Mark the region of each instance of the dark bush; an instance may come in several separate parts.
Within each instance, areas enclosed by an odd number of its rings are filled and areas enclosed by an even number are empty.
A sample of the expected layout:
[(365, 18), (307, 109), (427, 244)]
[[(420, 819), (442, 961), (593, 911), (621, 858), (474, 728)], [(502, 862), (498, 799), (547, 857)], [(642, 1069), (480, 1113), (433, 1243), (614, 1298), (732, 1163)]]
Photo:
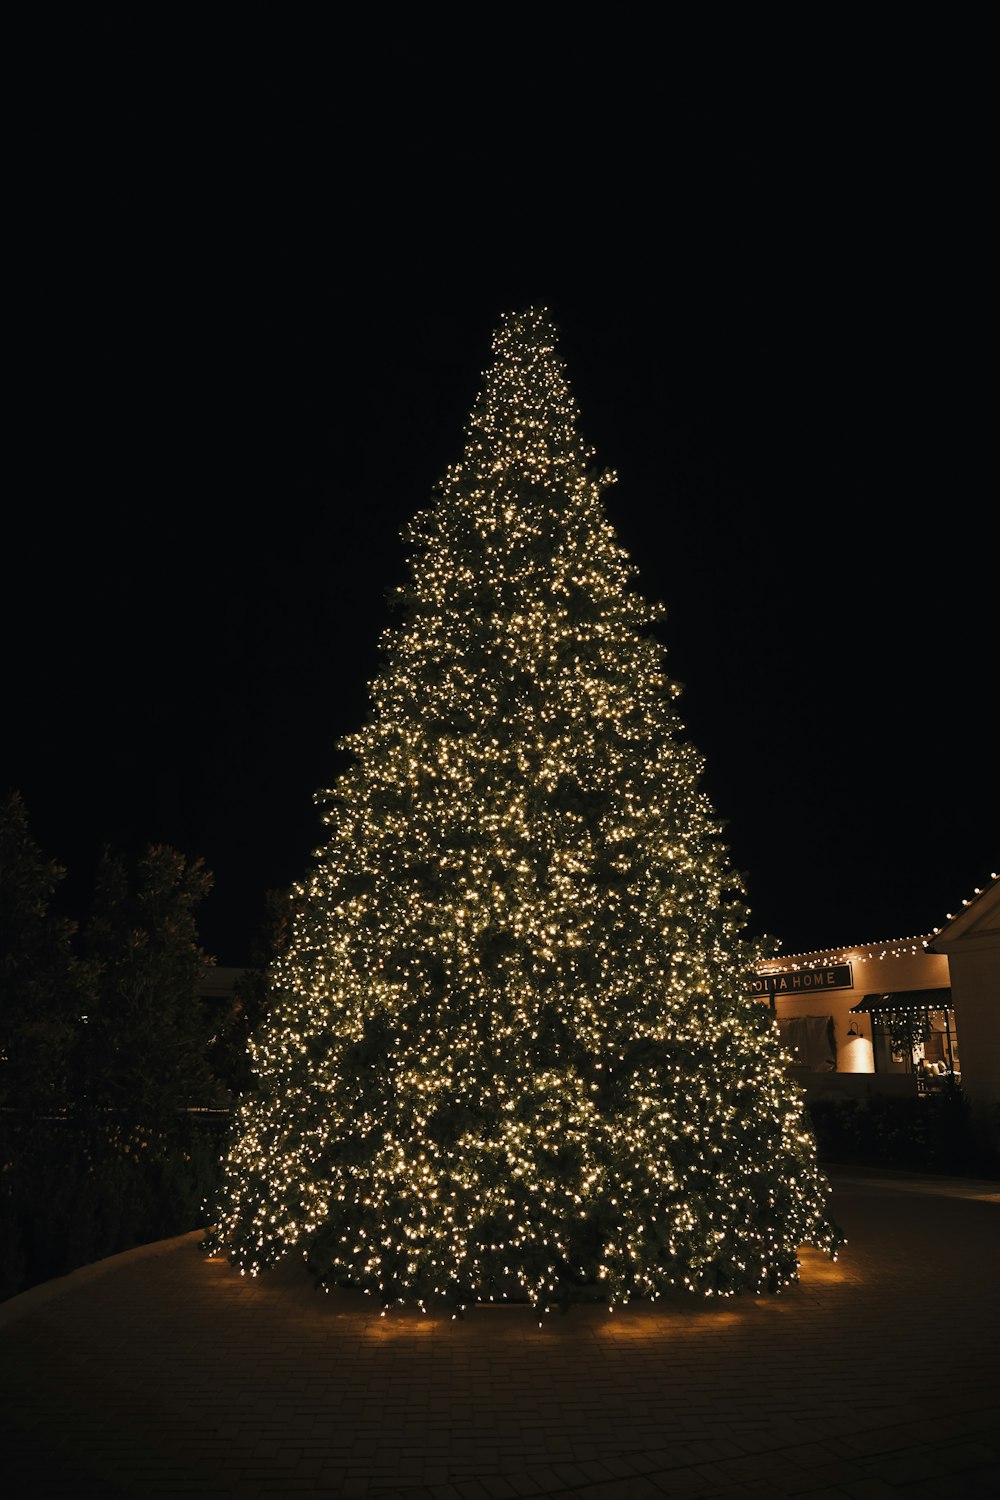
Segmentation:
[(109, 1116), (98, 1125), (55, 1120), (36, 1122), (22, 1129), (10, 1128), (5, 1132), (4, 1169), (0, 1182), (0, 1299), (114, 1253), (204, 1226), (204, 1203), (214, 1197), (229, 1121), (225, 1114), (183, 1115), (168, 1134), (132, 1128)]
[(1000, 1177), (1000, 1109), (973, 1107), (960, 1089), (954, 1088), (938, 1093), (912, 1098), (893, 1098), (875, 1095), (866, 1100), (818, 1099), (807, 1105), (816, 1135), (820, 1160), (827, 1164), (869, 1165), (946, 1174)]

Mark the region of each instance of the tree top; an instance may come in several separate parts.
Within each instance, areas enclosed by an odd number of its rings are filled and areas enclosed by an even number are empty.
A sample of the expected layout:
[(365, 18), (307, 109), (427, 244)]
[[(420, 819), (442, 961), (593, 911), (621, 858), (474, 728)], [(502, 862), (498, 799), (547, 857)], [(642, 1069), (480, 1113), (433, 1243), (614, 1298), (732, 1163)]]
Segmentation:
[(578, 407), (569, 387), (563, 362), (558, 352), (558, 331), (546, 307), (504, 314), (492, 338), (493, 361), (485, 372), (483, 388), (468, 423), (464, 461), (450, 470), (449, 479), (476, 477), (501, 478), (513, 469), (548, 484), (564, 481), (570, 472), (579, 474), (594, 455), (582, 438)]

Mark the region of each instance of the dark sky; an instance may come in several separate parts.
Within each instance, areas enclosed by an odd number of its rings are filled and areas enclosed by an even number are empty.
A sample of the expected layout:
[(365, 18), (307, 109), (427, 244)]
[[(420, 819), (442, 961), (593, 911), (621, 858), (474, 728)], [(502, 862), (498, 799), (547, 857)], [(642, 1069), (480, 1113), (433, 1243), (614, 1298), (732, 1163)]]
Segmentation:
[(6, 683), (0, 785), (23, 791), (36, 838), (71, 870), (65, 898), (79, 907), (101, 842), (131, 853), (156, 840), (205, 857), (217, 884), (202, 913), (204, 943), (225, 963), (246, 961), (266, 890), (298, 879), (320, 834), (311, 793), (337, 775), (336, 740), (362, 720), (388, 591), (405, 576), (399, 531), (459, 449), (499, 313), (540, 302), (553, 311), (588, 439), (621, 477), (608, 505), (649, 595), (666, 603), (668, 660), (737, 864), (747, 876), (755, 929), (776, 933), (787, 951), (928, 932), (998, 866), (1000, 843), (993, 714), (996, 692), (993, 418), (984, 381), (986, 285), (978, 96), (931, 44), (904, 68), (887, 43), (859, 67), (852, 47), (795, 77), (736, 85), (710, 65), (658, 74), (638, 33), (576, 46), (555, 75), (511, 38), (489, 72), (473, 47), (456, 72), (415, 25), (360, 50), (302, 12), (260, 5), (220, 10), (189, 35), (173, 13), (100, 7), (34, 52), (11, 215), (18, 271), (7, 286), (15, 385), (2, 588)]

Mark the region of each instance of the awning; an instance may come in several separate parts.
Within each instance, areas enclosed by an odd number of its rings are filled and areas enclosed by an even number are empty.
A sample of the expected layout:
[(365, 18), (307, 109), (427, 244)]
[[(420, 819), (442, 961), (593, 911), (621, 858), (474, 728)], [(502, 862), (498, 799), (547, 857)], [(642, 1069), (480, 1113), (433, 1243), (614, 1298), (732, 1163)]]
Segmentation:
[(895, 1011), (907, 1009), (952, 1010), (951, 987), (944, 987), (865, 995), (862, 1001), (853, 1007), (849, 1013), (877, 1013), (882, 1010)]

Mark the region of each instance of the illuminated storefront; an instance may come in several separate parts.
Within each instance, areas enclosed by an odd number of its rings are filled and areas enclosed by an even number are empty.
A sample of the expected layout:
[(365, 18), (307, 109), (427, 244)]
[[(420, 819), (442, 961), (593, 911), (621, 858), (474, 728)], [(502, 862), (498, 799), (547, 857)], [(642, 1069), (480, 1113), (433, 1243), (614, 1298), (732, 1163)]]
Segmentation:
[(961, 1073), (951, 988), (867, 994), (852, 1010), (852, 1014), (868, 1016), (870, 1020), (874, 1071), (884, 1075), (901, 1072), (915, 1074), (918, 1092), (935, 1091), (950, 1082), (961, 1083)]
[(760, 964), (748, 983), (752, 993), (771, 1007), (790, 1058), (790, 1070), (804, 1086), (808, 1098), (934, 1093), (955, 1084), (978, 1102), (1000, 1101), (1000, 877), (994, 874), (987, 886), (973, 894), (934, 934), (784, 956)]
[(926, 951), (930, 934), (877, 943), (785, 956), (760, 965), (751, 982), (752, 992), (771, 1006), (791, 1062), (790, 1070), (806, 1089), (807, 1097), (863, 1097), (876, 1092), (897, 1095), (920, 1093), (961, 1081), (958, 1038), (952, 1002), (947, 956)]

